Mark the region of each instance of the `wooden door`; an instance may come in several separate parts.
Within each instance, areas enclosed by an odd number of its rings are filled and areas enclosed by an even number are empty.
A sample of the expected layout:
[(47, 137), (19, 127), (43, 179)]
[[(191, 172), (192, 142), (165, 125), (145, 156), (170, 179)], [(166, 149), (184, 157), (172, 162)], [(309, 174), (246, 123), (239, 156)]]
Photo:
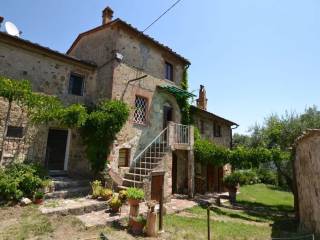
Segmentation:
[(173, 153), (172, 156), (172, 194), (178, 193), (177, 192), (177, 158), (176, 154)]
[(215, 169), (213, 165), (208, 164), (207, 167), (207, 191), (210, 192), (214, 192), (214, 188), (215, 176), (214, 171), (215, 173)]
[(64, 170), (64, 166), (66, 153), (66, 149), (68, 136), (68, 130), (64, 130), (50, 129), (48, 135), (46, 153), (46, 163), (49, 170)]
[(151, 200), (155, 200), (159, 202), (160, 202), (161, 196), (162, 198), (163, 190), (164, 178), (164, 174), (159, 174), (161, 175), (156, 175), (152, 176), (151, 185)]
[(172, 116), (172, 112), (173, 112), (172, 108), (167, 106), (164, 106), (163, 109), (163, 128), (166, 128), (168, 126), (168, 122), (173, 120)]

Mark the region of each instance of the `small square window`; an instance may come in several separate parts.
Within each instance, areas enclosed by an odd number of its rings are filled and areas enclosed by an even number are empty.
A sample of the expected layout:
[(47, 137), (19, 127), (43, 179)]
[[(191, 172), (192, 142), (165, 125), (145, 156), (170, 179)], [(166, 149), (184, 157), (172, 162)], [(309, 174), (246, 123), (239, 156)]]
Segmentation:
[(84, 80), (83, 76), (76, 74), (72, 73), (70, 74), (69, 85), (69, 94), (81, 96), (83, 96)]
[(214, 137), (221, 137), (222, 136), (221, 133), (221, 126), (219, 124), (215, 123), (213, 125), (213, 133)]
[(173, 81), (173, 65), (167, 62), (165, 62), (165, 78), (168, 80)]
[(6, 137), (17, 138), (22, 138), (23, 136), (23, 127), (12, 126), (8, 126), (6, 134)]
[(134, 121), (135, 123), (140, 124), (144, 124), (146, 123), (147, 107), (147, 99), (139, 96), (136, 96), (135, 103)]
[(119, 154), (118, 167), (128, 167), (129, 165), (130, 151), (131, 150), (127, 148), (123, 148), (119, 150)]

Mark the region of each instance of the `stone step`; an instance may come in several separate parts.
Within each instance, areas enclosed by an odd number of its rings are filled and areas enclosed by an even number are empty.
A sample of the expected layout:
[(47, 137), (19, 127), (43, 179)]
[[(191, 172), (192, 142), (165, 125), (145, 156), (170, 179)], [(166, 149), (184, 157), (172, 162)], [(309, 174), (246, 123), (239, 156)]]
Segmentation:
[(149, 162), (156, 163), (160, 162), (163, 158), (159, 157), (142, 157), (141, 160), (143, 162)]
[(140, 168), (136, 167), (137, 168), (131, 168), (129, 171), (129, 173), (133, 173), (137, 174), (148, 175), (151, 171), (151, 169)]
[(123, 186), (130, 187), (134, 187), (141, 188), (143, 187), (143, 183), (140, 181), (136, 181), (124, 178), (123, 181)]
[(81, 187), (69, 188), (64, 190), (56, 191), (49, 193), (45, 194), (45, 198), (47, 199), (58, 198), (70, 198), (84, 196), (88, 195), (91, 189), (91, 187), (89, 186), (84, 186), (86, 187)]
[(67, 171), (63, 170), (49, 170), (49, 176), (54, 177), (66, 177), (68, 176)]
[(71, 188), (86, 187), (90, 186), (90, 181), (88, 180), (82, 180), (64, 179), (53, 179), (54, 187), (55, 191), (65, 190)]
[(150, 151), (146, 151), (143, 155), (143, 157), (154, 157), (161, 158), (167, 153), (165, 152), (160, 152)]
[(80, 215), (93, 212), (96, 211), (100, 211), (108, 208), (108, 207), (105, 201), (99, 201), (94, 199), (86, 198), (78, 198), (74, 199), (57, 199), (46, 200), (43, 205), (38, 208), (41, 212), (41, 213), (50, 215), (54, 214), (65, 215)]
[(131, 180), (142, 181), (143, 179), (144, 178), (148, 176), (149, 175), (143, 175), (135, 173), (126, 173), (124, 178), (127, 179)]

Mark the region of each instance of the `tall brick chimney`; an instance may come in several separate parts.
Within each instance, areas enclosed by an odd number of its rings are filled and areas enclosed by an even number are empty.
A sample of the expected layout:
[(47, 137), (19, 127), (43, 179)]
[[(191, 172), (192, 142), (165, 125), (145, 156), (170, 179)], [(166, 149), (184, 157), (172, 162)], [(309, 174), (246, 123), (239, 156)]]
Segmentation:
[(102, 15), (102, 25), (104, 25), (110, 22), (111, 20), (112, 22), (113, 14), (113, 10), (109, 7), (107, 7), (103, 10)]
[(200, 85), (199, 96), (199, 98), (197, 100), (197, 107), (204, 110), (207, 110), (207, 104), (206, 91), (203, 85)]

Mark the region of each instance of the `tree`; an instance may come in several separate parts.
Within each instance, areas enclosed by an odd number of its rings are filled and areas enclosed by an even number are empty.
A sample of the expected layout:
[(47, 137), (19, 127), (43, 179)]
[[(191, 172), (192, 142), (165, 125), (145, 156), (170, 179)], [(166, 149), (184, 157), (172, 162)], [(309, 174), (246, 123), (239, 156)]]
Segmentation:
[(281, 116), (273, 114), (266, 118), (264, 124), (261, 126), (256, 125), (250, 129), (251, 133), (249, 137), (250, 139), (243, 140), (244, 136), (236, 136), (235, 138), (240, 144), (255, 148), (263, 147), (272, 150), (272, 155), (271, 160), (276, 168), (277, 168), (278, 176), (285, 181), (288, 187), (290, 188), (294, 195), (295, 201), (295, 207), (297, 218), (298, 216), (298, 199), (293, 164), (294, 156), (294, 152), (292, 151), (292, 147), (296, 138), (300, 136), (305, 130), (315, 128), (320, 128), (320, 113), (315, 105), (306, 109), (301, 115), (294, 112), (285, 112), (285, 114)]

